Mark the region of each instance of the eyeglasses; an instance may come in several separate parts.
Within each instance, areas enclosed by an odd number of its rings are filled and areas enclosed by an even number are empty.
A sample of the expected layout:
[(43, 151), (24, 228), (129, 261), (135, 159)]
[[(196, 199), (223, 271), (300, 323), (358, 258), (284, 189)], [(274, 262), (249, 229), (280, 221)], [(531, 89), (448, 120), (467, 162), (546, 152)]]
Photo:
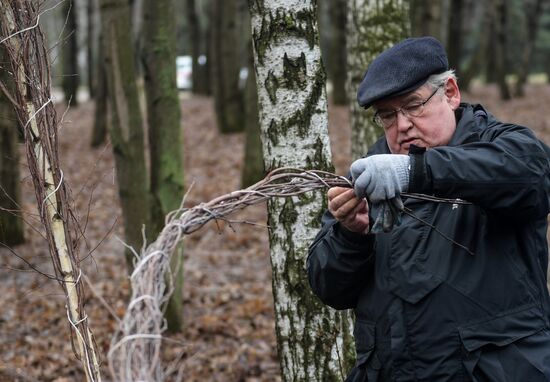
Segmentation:
[(431, 95), (423, 101), (415, 101), (408, 104), (398, 109), (387, 111), (377, 111), (373, 118), (373, 122), (382, 128), (386, 129), (394, 125), (397, 119), (397, 113), (400, 112), (406, 117), (419, 117), (423, 114), (425, 105), (437, 92), (443, 85), (439, 85)]

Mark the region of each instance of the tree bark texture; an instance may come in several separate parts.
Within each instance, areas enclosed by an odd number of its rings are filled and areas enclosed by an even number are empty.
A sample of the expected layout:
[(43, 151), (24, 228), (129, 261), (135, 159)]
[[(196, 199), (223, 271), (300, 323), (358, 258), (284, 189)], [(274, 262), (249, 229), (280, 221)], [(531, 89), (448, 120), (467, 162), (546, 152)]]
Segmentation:
[[(183, 163), (183, 137), (180, 125), (180, 109), (178, 91), (176, 87), (176, 24), (173, 0), (146, 0), (144, 10), (144, 24), (145, 28), (143, 56), (147, 105), (148, 127), (151, 167), (151, 224), (150, 237), (155, 238), (165, 225), (165, 218), (168, 213), (179, 208), (184, 192)], [(182, 295), (183, 277), (182, 253), (175, 257), (172, 272), (172, 282), (174, 289), (169, 301), (165, 315), (169, 331), (176, 332), (181, 331), (183, 320), (183, 299)]]
[(212, 0), (212, 49), (211, 53), (212, 63), (211, 68), (212, 80), (211, 84), (213, 91), (218, 127), (221, 133), (230, 133), (244, 130), (244, 118), (243, 95), (238, 87), (241, 53), (237, 23), (237, 0)]
[(110, 113), (108, 105), (108, 89), (106, 68), (106, 64), (104, 58), (104, 50), (105, 46), (103, 40), (102, 33), (100, 33), (99, 40), (98, 58), (97, 59), (98, 66), (95, 72), (97, 74), (95, 84), (95, 101), (94, 124), (91, 139), (91, 147), (97, 147), (105, 143), (109, 129), (110, 121)]
[[(123, 214), (126, 243), (137, 250), (142, 247), (142, 225), (149, 226), (149, 200), (144, 151), (144, 145), (143, 122), (139, 104), (134, 63), (134, 53), (131, 35), (129, 6), (127, 0), (101, 0), (102, 29), (105, 42), (105, 59), (109, 101), (111, 113), (111, 125), (110, 134), (116, 166), (120, 200)], [(126, 250), (126, 258), (129, 271), (133, 269), (133, 256), (131, 252)]]
[(449, 26), (449, 30), (447, 44), (447, 50), (449, 65), (450, 68), (454, 69), (457, 76), (460, 80), (462, 73), (461, 67), (462, 49), (464, 32), (463, 29), (463, 10), (465, 5), (463, 0), (453, 0), (450, 5)]
[(332, 27), (331, 46), (331, 52), (329, 57), (331, 62), (329, 74), (332, 84), (332, 103), (339, 105), (345, 105), (348, 101), (348, 97), (346, 89), (347, 69), (346, 35), (347, 15), (347, 0), (334, 0), (330, 2), (331, 9), (330, 14)]
[(77, 30), (77, 14), (75, 4), (73, 0), (69, 0), (64, 3), (63, 13), (66, 18), (65, 37), (66, 41), (62, 46), (63, 68), (62, 86), (66, 102), (70, 102), (72, 106), (76, 106), (78, 104), (77, 97), (79, 82), (77, 57), (78, 53)]
[(383, 134), (383, 130), (372, 121), (374, 112), (372, 108), (365, 111), (357, 103), (357, 90), (371, 61), (379, 54), (399, 41), (409, 36), (410, 25), (409, 16), (409, 0), (348, 0), (348, 49), (349, 97), (351, 104), (352, 146), (352, 158), (357, 158), (366, 155), (368, 148)]
[[(321, 63), (316, 16), (316, 1), (281, 0), (269, 1), (250, 0), (249, 5), (251, 12), (261, 129), (265, 165), (268, 170), (285, 166), (326, 170), (332, 169), (328, 133), (328, 121), (324, 71)], [(268, 215), (278, 348), (283, 381), (341, 381), (351, 365), (354, 353), (350, 325), (349, 312), (337, 312), (323, 305), (312, 293), (308, 284), (305, 268), (308, 247), (319, 228), (321, 216), (325, 208), (324, 197), (318, 193), (305, 196), (273, 200), (268, 203)]]
[(489, 62), (493, 64), (487, 67), (487, 74), (488, 78), (494, 75), (494, 79), (497, 83), (499, 87), (501, 99), (506, 100), (511, 99), (511, 93), (506, 81), (507, 64), (507, 50), (506, 52), (507, 44), (506, 28), (507, 18), (507, 9), (506, 0), (494, 0), (491, 2), (492, 8), (491, 26), (492, 42), (493, 40), (492, 48), (493, 50)]
[(540, 17), (542, 13), (542, 0), (526, 0), (524, 2), (525, 14), (527, 22), (527, 34), (526, 39), (523, 45), (523, 50), (521, 53), (521, 65), (519, 66), (517, 83), (516, 84), (515, 95), (522, 98), (525, 94), (524, 87), (527, 79), (535, 45), (539, 26)]
[[(16, 245), (24, 242), (23, 227), (23, 220), (18, 216), (20, 199), (19, 159), (18, 146), (18, 124), (13, 106), (4, 95), (0, 92), (0, 243), (7, 245)], [(0, 68), (0, 82), (4, 84), (11, 84), (13, 79), (8, 73), (8, 71)], [(4, 63), (8, 61), (7, 57), (2, 46), (0, 46), (0, 62)], [(14, 88), (10, 85), (10, 89)]]

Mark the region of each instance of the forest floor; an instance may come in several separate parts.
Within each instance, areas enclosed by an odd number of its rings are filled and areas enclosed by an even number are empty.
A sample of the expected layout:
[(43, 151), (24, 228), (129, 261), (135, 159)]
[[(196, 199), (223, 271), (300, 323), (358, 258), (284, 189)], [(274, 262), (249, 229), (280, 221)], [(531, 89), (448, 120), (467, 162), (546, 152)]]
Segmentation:
[[(167, 336), (170, 340), (163, 343), (167, 380), (204, 381), (280, 381), (276, 343), (267, 230), (265, 226), (235, 225), (220, 230), (213, 222), (199, 231), (187, 237), (185, 243), (184, 319), (185, 327), (181, 334)], [(22, 206), (27, 222), (25, 244), (12, 248), (17, 255), (4, 248), (0, 248), (0, 381), (83, 381), (79, 364), (73, 356), (63, 294), (59, 283), (29, 269), (17, 256), (22, 257), (46, 274), (52, 273), (48, 248), (41, 236), (32, 184), (26, 171), (22, 154)], [(129, 297), (129, 285), (123, 253), (121, 216), (118, 201), (113, 158), (109, 144), (94, 150), (89, 144), (93, 115), (93, 103), (87, 102), (69, 109), (64, 116), (60, 136), (60, 155), (66, 180), (71, 188), (76, 207), (86, 228), (85, 239), (81, 246), (82, 266), (91, 283), (84, 286), (87, 291), (86, 312), (103, 359), (103, 379), (109, 381), (106, 355), (117, 321), (100, 300), (104, 300), (119, 318), (123, 316)], [(192, 206), (240, 188), (240, 174), (243, 163), (244, 134), (222, 136), (216, 131), (212, 99), (182, 93), (182, 125), (184, 129), (185, 175), (188, 190), (192, 183), (185, 205)], [(463, 97), (466, 101), (481, 102), (500, 119), (529, 126), (544, 140), (550, 143), (550, 121), (545, 112), (546, 105), (550, 104), (550, 85), (530, 85), (525, 98), (504, 102), (498, 99), (497, 88), (477, 87)], [(351, 161), (350, 154), (348, 108), (331, 106), (329, 108), (331, 142), (336, 172), (344, 174)], [(265, 205), (255, 205), (237, 214), (236, 218), (266, 224)], [(59, 109), (59, 118), (66, 111)]]

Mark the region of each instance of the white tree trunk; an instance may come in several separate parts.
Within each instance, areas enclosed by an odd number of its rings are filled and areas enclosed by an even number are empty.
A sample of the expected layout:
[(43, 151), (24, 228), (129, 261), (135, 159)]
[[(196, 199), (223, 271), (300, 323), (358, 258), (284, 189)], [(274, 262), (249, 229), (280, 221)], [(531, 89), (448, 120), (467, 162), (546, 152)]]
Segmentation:
[[(328, 133), (327, 103), (324, 70), (322, 66), (318, 38), (315, 1), (284, 0), (268, 1), (249, 0), (251, 13), (264, 159), (266, 168), (271, 169), (286, 166), (332, 170)], [(308, 248), (320, 225), (320, 218), (325, 208), (325, 195), (312, 194), (307, 196), (273, 200), (268, 205), (270, 231), (270, 240), (278, 347), (283, 379), (287, 381), (320, 381), (343, 380), (354, 354), (349, 323), (349, 312), (337, 312), (326, 307), (312, 294), (308, 284), (305, 266)]]
[(409, 0), (348, 0), (348, 28), (347, 45), (348, 49), (349, 96), (351, 112), (352, 138), (352, 158), (357, 158), (366, 155), (368, 148), (383, 134), (383, 130), (374, 124), (372, 120), (373, 114), (372, 108), (366, 111), (357, 104), (357, 91), (370, 62), (383, 51), (409, 35), (410, 26), (409, 13)]

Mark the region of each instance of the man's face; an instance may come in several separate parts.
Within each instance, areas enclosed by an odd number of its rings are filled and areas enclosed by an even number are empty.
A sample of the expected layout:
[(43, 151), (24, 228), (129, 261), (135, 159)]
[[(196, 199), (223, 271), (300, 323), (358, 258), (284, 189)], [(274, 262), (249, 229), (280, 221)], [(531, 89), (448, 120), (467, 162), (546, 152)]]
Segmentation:
[[(385, 135), (390, 151), (395, 154), (408, 154), (410, 145), (429, 148), (448, 144), (456, 130), (456, 121), (454, 112), (460, 103), (460, 93), (455, 79), (449, 79), (446, 84), (436, 90), (426, 84), (411, 93), (377, 102), (374, 106), (379, 115), (391, 115), (391, 111), (403, 109), (404, 113), (399, 110), (396, 114), (395, 121), (390, 125), (384, 127)], [(420, 116), (414, 116), (411, 114), (417, 114), (420, 110)], [(407, 113), (410, 109), (413, 113)]]

